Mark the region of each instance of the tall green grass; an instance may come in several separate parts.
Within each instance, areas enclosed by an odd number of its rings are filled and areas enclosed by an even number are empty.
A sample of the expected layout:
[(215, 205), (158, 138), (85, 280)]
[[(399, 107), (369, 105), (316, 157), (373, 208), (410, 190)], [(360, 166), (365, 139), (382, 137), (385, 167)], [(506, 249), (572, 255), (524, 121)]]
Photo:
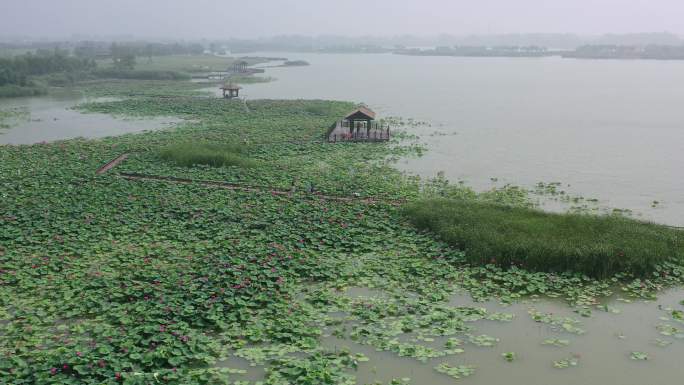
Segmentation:
[(245, 156), (246, 147), (241, 145), (233, 144), (187, 143), (181, 143), (166, 147), (160, 151), (159, 155), (162, 159), (173, 162), (180, 166), (189, 167), (197, 165), (206, 165), (214, 167), (236, 166), (246, 168), (255, 166), (256, 162), (250, 159)]
[(597, 216), (585, 214), (556, 214), (523, 207), (513, 207), (469, 200), (439, 199), (425, 199), (407, 205), (402, 211), (416, 227), (421, 229), (433, 231), (449, 244), (464, 251), (469, 262), (476, 265), (492, 263), (504, 266), (516, 265), (531, 270), (551, 272), (575, 272), (598, 278), (610, 277), (618, 273), (630, 273), (641, 277), (652, 271), (657, 265), (670, 260), (684, 261), (684, 232), (664, 226), (616, 216)]

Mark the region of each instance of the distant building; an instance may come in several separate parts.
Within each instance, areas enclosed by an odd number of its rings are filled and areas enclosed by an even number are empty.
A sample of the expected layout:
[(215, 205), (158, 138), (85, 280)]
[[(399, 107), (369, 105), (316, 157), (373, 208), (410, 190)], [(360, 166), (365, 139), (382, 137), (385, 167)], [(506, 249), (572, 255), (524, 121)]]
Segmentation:
[(247, 68), (249, 65), (248, 61), (241, 60), (234, 63), (232, 72), (237, 73), (243, 73), (247, 72)]
[(224, 99), (225, 98), (230, 99), (239, 97), (239, 91), (243, 88), (238, 85), (230, 83), (230, 84), (225, 85), (220, 88), (222, 90)]

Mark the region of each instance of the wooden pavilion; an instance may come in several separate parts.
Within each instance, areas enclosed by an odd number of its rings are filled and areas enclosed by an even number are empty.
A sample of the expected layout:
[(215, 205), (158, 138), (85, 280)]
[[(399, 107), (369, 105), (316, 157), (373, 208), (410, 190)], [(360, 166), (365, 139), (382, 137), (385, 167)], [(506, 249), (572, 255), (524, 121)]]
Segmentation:
[(344, 118), (333, 125), (328, 133), (327, 138), (329, 142), (346, 141), (388, 141), (390, 136), (389, 127), (380, 123), (375, 122), (376, 113), (366, 106), (360, 106), (349, 113)]
[(241, 60), (239, 61), (238, 61), (233, 64), (233, 72), (236, 73), (243, 73), (247, 71), (247, 68), (249, 64), (247, 61)]
[(220, 88), (222, 90), (224, 99), (225, 98), (230, 99), (239, 97), (239, 91), (243, 88), (235, 84), (230, 83), (230, 84), (225, 85)]

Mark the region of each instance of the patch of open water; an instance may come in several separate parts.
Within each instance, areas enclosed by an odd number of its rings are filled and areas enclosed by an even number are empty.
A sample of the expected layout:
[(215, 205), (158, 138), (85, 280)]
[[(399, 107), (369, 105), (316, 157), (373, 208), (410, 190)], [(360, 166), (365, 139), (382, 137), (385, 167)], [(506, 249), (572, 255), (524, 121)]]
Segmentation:
[[(590, 317), (582, 317), (561, 301), (542, 299), (524, 301), (510, 305), (502, 305), (496, 302), (475, 303), (467, 295), (454, 295), (449, 302), (450, 306), (484, 307), (490, 313), (498, 312), (512, 314), (514, 319), (507, 322), (484, 320), (474, 322), (472, 335), (485, 335), (499, 339), (493, 347), (481, 347), (468, 342), (468, 336), (461, 334), (418, 341), (412, 333), (403, 334), (398, 339), (442, 350), (448, 338), (455, 337), (463, 340), (464, 353), (428, 360), (424, 363), (411, 358), (400, 357), (388, 351), (377, 351), (374, 347), (360, 344), (342, 335), (328, 335), (321, 340), (323, 346), (333, 351), (343, 349), (366, 355), (370, 361), (360, 363), (356, 374), (358, 385), (407, 377), (415, 384), (454, 384), (454, 379), (435, 371), (434, 367), (445, 361), (453, 366), (471, 365), (476, 368), (476, 374), (458, 381), (465, 384), (489, 384), (566, 385), (586, 384), (661, 385), (679, 383), (684, 373), (680, 362), (684, 352), (684, 339), (661, 335), (658, 325), (670, 325), (682, 330), (684, 324), (671, 318), (667, 308), (683, 310), (684, 289), (673, 289), (660, 294), (657, 301), (637, 301), (629, 303), (611, 297), (605, 304), (620, 312), (616, 313), (593, 309)], [(560, 320), (570, 319), (586, 332), (579, 334), (565, 332), (562, 327), (534, 321), (529, 313), (531, 309)], [(377, 297), (378, 292), (354, 288), (345, 294), (355, 298)], [(579, 366), (563, 369), (554, 368), (553, 362), (565, 359), (576, 359)], [(543, 343), (550, 339), (568, 340), (567, 346), (554, 346)], [(645, 353), (649, 358), (644, 361), (631, 359), (632, 352)], [(501, 355), (507, 352), (514, 352), (516, 357), (513, 362), (506, 361)]]
[(13, 145), (55, 141), (80, 137), (91, 138), (96, 138), (168, 128), (181, 120), (171, 117), (161, 118), (131, 119), (132, 118), (120, 119), (104, 114), (90, 113), (84, 114), (72, 108), (78, 104), (90, 101), (107, 101), (116, 99), (107, 98), (89, 99), (84, 97), (79, 93), (65, 91), (39, 97), (13, 98), (0, 99), (0, 110), (13, 110), (26, 112), (14, 118), (8, 120), (10, 128), (0, 129), (0, 145), (5, 144)]

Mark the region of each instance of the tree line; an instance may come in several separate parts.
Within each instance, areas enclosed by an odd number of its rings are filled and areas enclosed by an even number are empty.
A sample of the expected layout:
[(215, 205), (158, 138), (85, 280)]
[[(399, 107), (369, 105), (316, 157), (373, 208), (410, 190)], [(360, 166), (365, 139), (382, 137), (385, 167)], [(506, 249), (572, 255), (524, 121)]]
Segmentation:
[(11, 85), (15, 85), (23, 87), (32, 85), (30, 77), (50, 74), (55, 73), (72, 73), (90, 71), (96, 68), (96, 64), (93, 59), (83, 58), (72, 56), (66, 51), (57, 49), (52, 50), (39, 50), (34, 53), (29, 53), (9, 58), (0, 58), (0, 86)]
[(205, 48), (202, 44), (196, 43), (163, 43), (133, 42), (113, 43), (90, 41), (81, 42), (73, 48), (75, 56), (83, 58), (108, 58), (116, 56), (120, 52), (124, 51), (128, 54), (140, 57), (146, 57), (176, 55), (186, 55), (191, 54), (196, 55), (204, 53)]

